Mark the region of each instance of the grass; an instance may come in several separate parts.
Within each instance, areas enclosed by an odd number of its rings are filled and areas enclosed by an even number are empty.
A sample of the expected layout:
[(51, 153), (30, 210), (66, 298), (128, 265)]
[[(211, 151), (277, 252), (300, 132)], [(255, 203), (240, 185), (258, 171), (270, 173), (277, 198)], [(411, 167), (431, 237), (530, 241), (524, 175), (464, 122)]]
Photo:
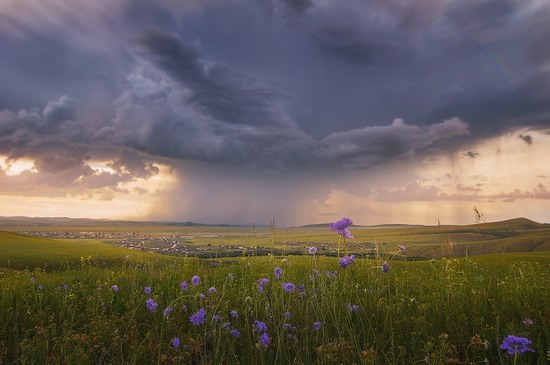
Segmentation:
[[(498, 348), (504, 337), (510, 335), (528, 338), (535, 352), (518, 355), (517, 364), (549, 364), (550, 337), (550, 252), (510, 252), (510, 247), (523, 247), (528, 240), (545, 240), (547, 227), (526, 227), (523, 221), (507, 230), (500, 226), (364, 228), (352, 230), (358, 241), (375, 236), (385, 254), (382, 260), (358, 259), (346, 268), (340, 268), (338, 258), (319, 255), (218, 258), (205, 260), (191, 257), (173, 257), (123, 249), (95, 240), (53, 240), (0, 231), (0, 289), (0, 363), (39, 364), (447, 364), (513, 364), (515, 359)], [(396, 250), (396, 244), (406, 244), (410, 252), (434, 245), (433, 253), (445, 245), (424, 242), (419, 238), (446, 239), (451, 235), (462, 238), (458, 245), (468, 245), (470, 250), (498, 247), (497, 253), (457, 258), (444, 251), (447, 259), (404, 261), (405, 255)], [(308, 227), (276, 231), (276, 241), (305, 241), (304, 247), (321, 240), (336, 243), (338, 236), (326, 229)], [(257, 229), (253, 232), (233, 227), (214, 228), (218, 236), (247, 237), (249, 245), (261, 235), (271, 240), (270, 231)], [(193, 325), (189, 318), (202, 308), (207, 313), (203, 324)], [(212, 227), (184, 227), (198, 233), (212, 232)], [(153, 312), (148, 309), (145, 302), (150, 299), (159, 305)], [(264, 322), (268, 329), (264, 332), (258, 330), (255, 321)], [(297, 289), (285, 291), (283, 283), (294, 283)], [(201, 277), (196, 287), (190, 281), (195, 274)], [(390, 266), (388, 273), (381, 270), (384, 259)], [(263, 278), (270, 280), (258, 290), (258, 281)], [(187, 280), (189, 289), (184, 292), (179, 284)], [(275, 274), (275, 267), (283, 269), (280, 279)], [(498, 236), (500, 231), (514, 233), (507, 237)], [(176, 336), (180, 342), (180, 347), (173, 346)], [(499, 240), (507, 240), (504, 251)], [(151, 287), (151, 295), (144, 292), (146, 287)], [(173, 311), (164, 316), (167, 306)]]
[[(4, 363), (96, 364), (100, 363), (265, 364), (434, 364), (511, 363), (512, 359), (497, 347), (508, 333), (529, 338), (536, 352), (519, 356), (520, 363), (549, 364), (545, 352), (550, 346), (550, 255), (506, 254), (468, 259), (443, 259), (432, 262), (390, 262), (390, 272), (382, 273), (379, 261), (359, 260), (345, 269), (338, 268), (338, 259), (327, 257), (245, 257), (233, 259), (207, 260), (185, 258), (171, 265), (139, 264), (127, 262), (107, 268), (97, 266), (93, 261), (84, 260), (79, 268), (50, 272), (39, 269), (1, 274), (0, 284), (2, 288), (0, 320), (0, 360)], [(262, 345), (259, 332), (254, 325), (255, 320), (264, 322), (268, 326), (269, 345)], [(188, 318), (202, 307), (207, 311), (204, 324), (194, 327)], [(144, 304), (150, 297), (160, 306), (151, 313)], [(283, 282), (295, 283), (297, 289), (287, 293), (282, 286)], [(270, 279), (260, 294), (257, 287), (260, 278)], [(197, 287), (190, 284), (192, 275), (200, 275), (201, 281)], [(179, 284), (184, 280), (189, 282), (189, 291), (182, 291)], [(284, 269), (281, 279), (274, 276), (276, 266)], [(174, 336), (182, 342), (178, 349), (171, 344)], [(528, 317), (535, 322), (528, 327), (521, 322)], [(169, 305), (174, 311), (165, 317), (163, 312)], [(238, 330), (241, 336), (235, 338), (228, 330)], [(143, 292), (146, 286), (153, 288), (150, 296)], [(357, 311), (348, 310), (349, 304), (359, 306)], [(229, 315), (233, 309), (239, 314), (235, 319)], [(211, 287), (216, 288), (216, 293), (208, 294)], [(117, 285), (119, 290), (114, 292), (111, 285)], [(315, 331), (314, 322), (322, 325)]]
[(147, 252), (131, 251), (94, 240), (58, 240), (35, 237), (4, 231), (0, 231), (0, 266), (9, 269), (22, 269), (46, 266), (52, 269), (60, 268), (78, 264), (82, 258), (90, 258), (102, 263), (109, 264), (126, 260), (137, 261), (159, 261), (164, 262), (169, 259), (165, 256), (152, 254)]

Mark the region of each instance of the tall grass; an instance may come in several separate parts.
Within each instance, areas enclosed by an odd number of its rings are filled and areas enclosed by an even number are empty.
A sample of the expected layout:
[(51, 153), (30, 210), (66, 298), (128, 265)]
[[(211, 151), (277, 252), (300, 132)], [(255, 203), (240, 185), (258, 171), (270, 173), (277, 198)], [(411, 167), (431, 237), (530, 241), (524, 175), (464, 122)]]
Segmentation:
[[(54, 272), (39, 270), (0, 274), (0, 362), (28, 364), (166, 364), (171, 363), (194, 364), (439, 364), (512, 363), (513, 359), (498, 347), (508, 334), (530, 338), (534, 352), (520, 355), (517, 363), (548, 364), (546, 352), (550, 347), (550, 257), (530, 260), (514, 260), (512, 255), (499, 262), (466, 259), (440, 260), (429, 262), (390, 262), (390, 271), (382, 272), (381, 261), (359, 259), (345, 269), (338, 268), (338, 259), (311, 255), (306, 257), (246, 257), (228, 260), (203, 260), (187, 258), (174, 265), (158, 267), (151, 265), (126, 263), (106, 269), (84, 259), (80, 268)], [(202, 308), (206, 311), (205, 323), (194, 326), (188, 318)], [(262, 344), (255, 320), (266, 323), (269, 344)], [(145, 304), (150, 297), (159, 305), (151, 312)], [(200, 275), (200, 284), (194, 287), (189, 280), (194, 275)], [(296, 290), (285, 291), (282, 283), (295, 283)], [(180, 290), (181, 281), (189, 282), (189, 291)], [(258, 282), (263, 278), (270, 280), (259, 291)], [(279, 279), (273, 272), (279, 266), (283, 272)], [(180, 338), (180, 347), (174, 347), (174, 337)], [(174, 309), (169, 315), (163, 313), (166, 306)], [(151, 295), (144, 292), (144, 287), (152, 287)], [(532, 319), (532, 324), (523, 324), (524, 319)]]

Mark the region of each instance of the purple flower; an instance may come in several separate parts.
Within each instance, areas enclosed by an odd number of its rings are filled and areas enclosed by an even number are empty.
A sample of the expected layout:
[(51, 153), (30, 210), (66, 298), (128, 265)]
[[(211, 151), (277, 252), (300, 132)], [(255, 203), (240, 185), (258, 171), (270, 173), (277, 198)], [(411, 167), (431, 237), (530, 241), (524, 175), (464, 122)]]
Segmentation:
[(168, 316), (171, 312), (172, 314), (173, 308), (169, 306), (165, 308), (163, 312), (164, 317), (165, 316)]
[(172, 345), (173, 345), (174, 349), (176, 349), (180, 347), (180, 341), (179, 337), (173, 337), (171, 341)]
[(180, 283), (180, 287), (181, 291), (188, 291), (188, 285), (187, 281), (184, 281)]
[(144, 287), (144, 294), (149, 295), (151, 294), (152, 290), (152, 288), (148, 286)]
[(269, 283), (269, 280), (267, 278), (263, 278), (259, 280), (257, 286), (258, 292), (261, 293), (263, 292), (263, 286), (268, 283)]
[(217, 289), (214, 287), (212, 287), (208, 289), (208, 293), (211, 294), (217, 293)]
[(343, 256), (340, 261), (339, 264), (340, 267), (345, 269), (345, 268), (351, 264), (353, 264), (355, 260), (355, 255), (350, 255), (352, 256)]
[(285, 318), (288, 320), (290, 319), (292, 315), (291, 314), (291, 313), (287, 311), (287, 312), (284, 313)]
[(357, 305), (348, 304), (348, 310), (351, 312), (355, 312), (359, 310), (359, 306)]
[(111, 288), (113, 292), (117, 292), (119, 291), (119, 287), (115, 284), (116, 285), (112, 285)]
[(522, 321), (523, 325), (528, 326), (532, 326), (534, 323), (534, 321), (530, 318), (526, 318)]
[(404, 254), (408, 254), (406, 247), (401, 245), (398, 245), (399, 251), (403, 253)]
[(203, 299), (207, 296), (205, 294), (201, 293), (198, 295), (199, 299)]
[(385, 261), (382, 265), (382, 270), (385, 274), (386, 273), (390, 270), (390, 267), (388, 263), (386, 262)]
[(509, 355), (521, 354), (528, 351), (534, 352), (534, 350), (526, 346), (533, 342), (526, 338), (513, 336), (514, 335), (509, 335), (504, 338), (502, 343), (499, 349), (506, 350)]
[(317, 252), (317, 248), (315, 247), (309, 247), (308, 250), (308, 254), (310, 254), (315, 255)]
[(41, 283), (38, 287), (39, 290), (42, 290), (44, 287), (43, 283), (42, 285)]
[(212, 318), (213, 321), (216, 322), (220, 321), (221, 320), (221, 316), (219, 315), (214, 315)]
[(269, 343), (270, 343), (270, 339), (268, 334), (266, 333), (268, 332), (265, 332), (260, 335), (260, 340), (263, 347), (268, 347)]
[(232, 330), (230, 330), (229, 333), (236, 338), (240, 337), (240, 332), (238, 330), (234, 329)]
[(300, 284), (299, 289), (302, 293), (303, 292), (305, 291), (305, 284)]
[(191, 281), (194, 286), (195, 286), (199, 285), (200, 281), (200, 277), (197, 275), (196, 275), (192, 277)]
[(187, 306), (184, 304), (182, 304), (182, 308), (181, 306), (183, 312), (187, 312)]
[(314, 329), (317, 333), (319, 331), (322, 325), (320, 321), (319, 323), (318, 321), (314, 323)]
[(230, 322), (226, 322), (222, 324), (222, 328), (224, 329), (228, 329), (230, 326), (231, 325)]
[(198, 326), (203, 324), (205, 320), (206, 316), (206, 312), (204, 308), (201, 308), (195, 313), (190, 316), (189, 320), (193, 325)]
[(280, 267), (276, 267), (274, 271), (274, 275), (278, 278), (280, 278), (282, 276), (283, 272), (281, 268)]
[(353, 224), (353, 222), (348, 218), (342, 218), (342, 219), (331, 224), (330, 227), (332, 230), (345, 237), (346, 238), (353, 239), (353, 237), (350, 233), (347, 227)]
[(30, 280), (33, 284), (36, 280), (36, 278), (35, 277), (31, 277)]
[(255, 329), (260, 333), (269, 331), (267, 325), (263, 322), (256, 320), (255, 319), (254, 323)]
[(237, 311), (236, 310), (232, 310), (230, 311), (230, 315), (232, 318), (236, 318), (238, 315)]
[(158, 306), (158, 304), (151, 298), (146, 301), (146, 305), (147, 309), (151, 312), (155, 311)]
[(291, 283), (282, 283), (282, 285), (283, 289), (287, 292), (290, 292), (296, 290), (296, 288), (295, 284)]

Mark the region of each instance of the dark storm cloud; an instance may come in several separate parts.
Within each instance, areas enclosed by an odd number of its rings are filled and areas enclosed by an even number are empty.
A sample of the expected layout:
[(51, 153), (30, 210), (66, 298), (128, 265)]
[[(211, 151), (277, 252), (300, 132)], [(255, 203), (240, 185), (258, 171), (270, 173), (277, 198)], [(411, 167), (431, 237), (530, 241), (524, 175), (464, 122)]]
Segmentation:
[[(273, 171), (302, 170), (313, 167), (333, 166), (366, 168), (392, 160), (410, 158), (433, 146), (460, 152), (461, 143), (491, 137), (517, 127), (550, 128), (550, 54), (545, 50), (550, 28), (550, 5), (542, 2), (511, 0), (456, 1), (426, 0), (411, 2), (399, 0), (358, 1), (276, 0), (259, 2), (250, 0), (218, 1), (87, 1), (29, 0), (22, 12), (13, 6), (0, 6), (0, 40), (3, 51), (0, 68), (0, 151), (12, 159), (27, 157), (36, 161), (36, 170), (47, 173), (67, 165), (66, 182), (79, 174), (90, 179), (90, 186), (105, 186), (131, 178), (148, 179), (159, 172), (154, 161), (187, 160)], [(106, 160), (114, 172), (100, 176), (85, 158)], [(75, 155), (68, 159), (47, 147), (49, 143), (58, 143)], [(386, 125), (398, 117), (406, 121)]]

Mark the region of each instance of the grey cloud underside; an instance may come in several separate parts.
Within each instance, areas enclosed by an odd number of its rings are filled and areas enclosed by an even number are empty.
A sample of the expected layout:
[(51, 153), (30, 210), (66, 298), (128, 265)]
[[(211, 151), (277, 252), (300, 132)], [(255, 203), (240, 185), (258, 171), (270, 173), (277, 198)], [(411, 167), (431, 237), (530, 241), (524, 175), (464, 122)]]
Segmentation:
[[(104, 1), (98, 6), (76, 1), (74, 9), (91, 10), (87, 18), (79, 11), (75, 21), (69, 18), (71, 4), (56, 0), (47, 0), (52, 6), (30, 18), (1, 9), (2, 18), (17, 19), (0, 25), (0, 41), (7, 55), (0, 60), (0, 78), (10, 81), (0, 87), (0, 152), (14, 159), (26, 157), (36, 160), (36, 169), (45, 174), (54, 169), (72, 171), (59, 179), (75, 186), (85, 184), (77, 175), (85, 177), (90, 186), (117, 187), (127, 179), (148, 178), (158, 173), (155, 161), (188, 160), (239, 167), (264, 172), (300, 171), (318, 168), (366, 168), (392, 160), (409, 158), (434, 146), (461, 150), (460, 142), (497, 135), (513, 127), (550, 128), (550, 54), (545, 46), (550, 40), (550, 6), (540, 2), (509, 0), (458, 1), (428, 0), (409, 2), (398, 0), (359, 1), (276, 0), (259, 2), (248, 0), (221, 1), (157, 2)], [(114, 174), (101, 177), (88, 163), (88, 158), (109, 161)], [(402, 117), (406, 122), (390, 122)]]

